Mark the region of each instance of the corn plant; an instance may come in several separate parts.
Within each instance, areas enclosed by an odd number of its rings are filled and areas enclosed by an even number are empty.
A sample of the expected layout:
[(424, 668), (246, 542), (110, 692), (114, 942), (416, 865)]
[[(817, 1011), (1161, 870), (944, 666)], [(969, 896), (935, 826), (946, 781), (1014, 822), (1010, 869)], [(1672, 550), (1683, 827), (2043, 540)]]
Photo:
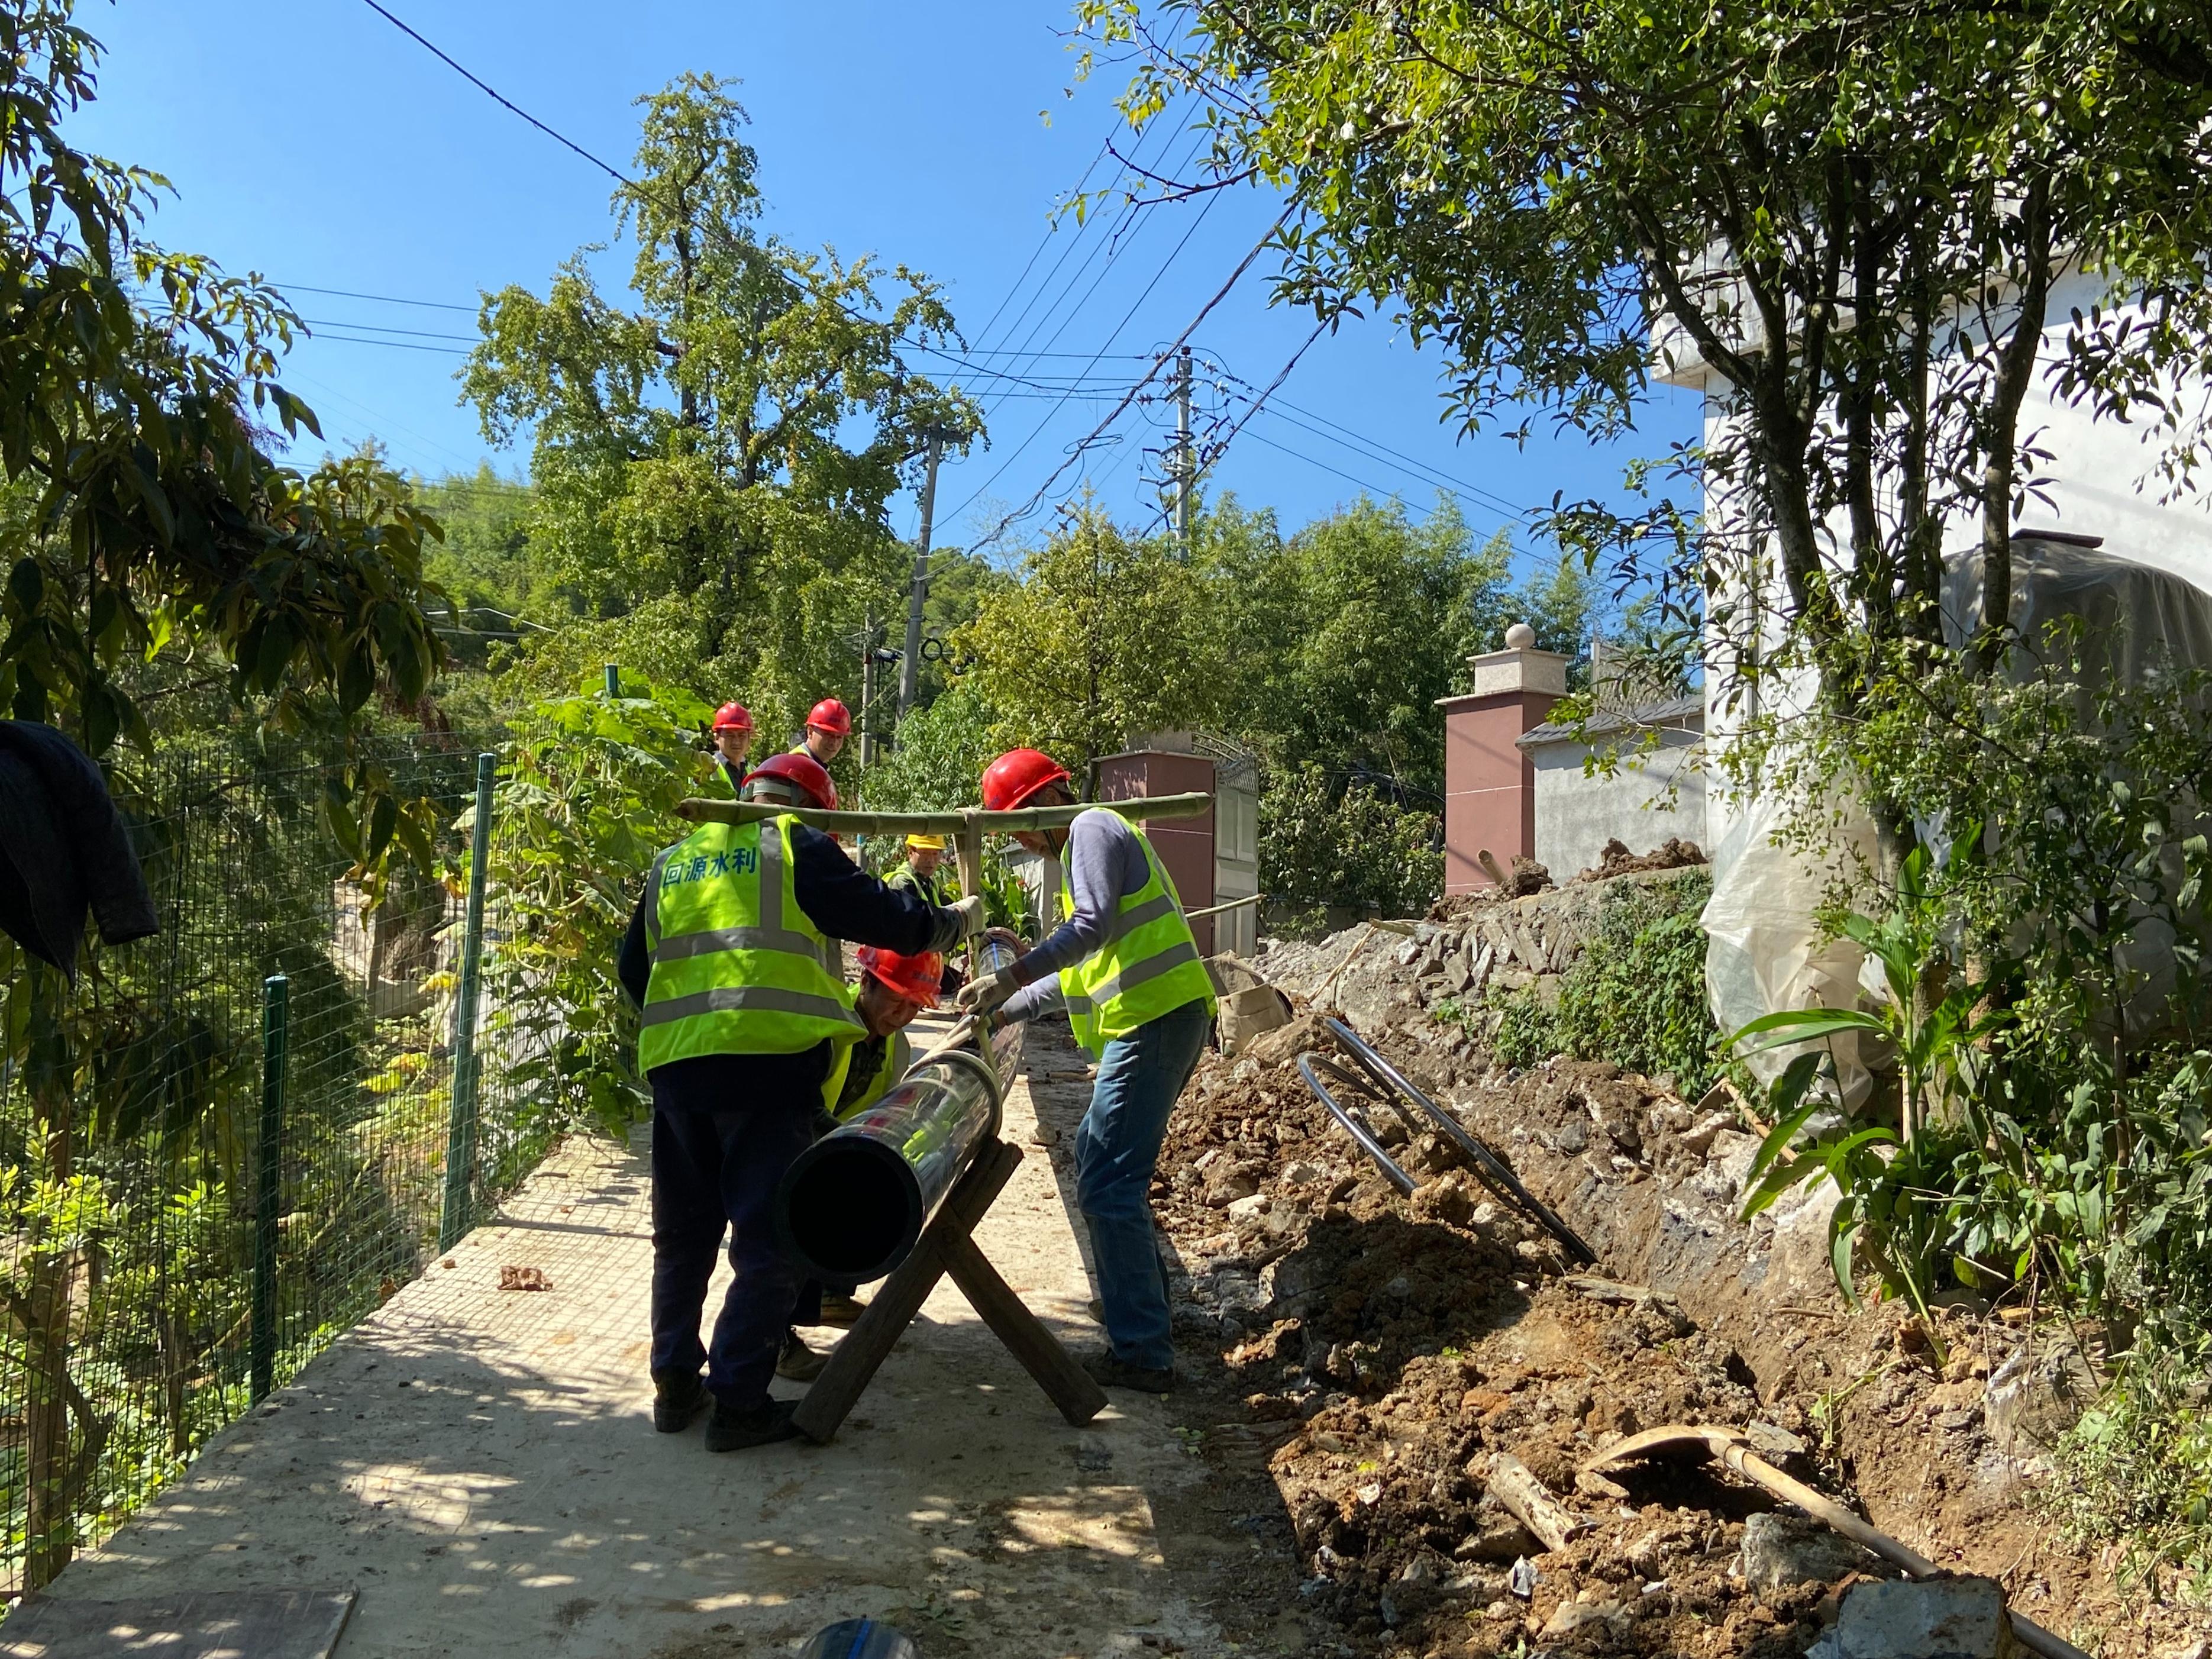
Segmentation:
[[(1839, 919), (1838, 930), (1862, 945), (1881, 969), (1887, 994), (1876, 1009), (1823, 1007), (1776, 1011), (1740, 1028), (1723, 1045), (1739, 1058), (1854, 1033), (1888, 1044), (1897, 1054), (1900, 1074), (1899, 1127), (1847, 1122), (1796, 1145), (1814, 1117), (1833, 1103), (1815, 1085), (1833, 1061), (1820, 1049), (1797, 1054), (1771, 1087), (1766, 1102), (1773, 1125), (1753, 1160), (1743, 1214), (1747, 1221), (1802, 1182), (1827, 1178), (1841, 1194), (1829, 1232), (1831, 1263), (1842, 1293), (1856, 1305), (1856, 1267), (1862, 1258), (1877, 1272), (1886, 1291), (1906, 1297), (1935, 1340), (1927, 1303), (1936, 1273), (1954, 1240), (1956, 1183), (1948, 1178), (1963, 1147), (2002, 1146), (2006, 1139), (1985, 1109), (1986, 1047), (2009, 1016), (1988, 1004), (1985, 985), (1965, 973), (1942, 940), (1942, 899), (1924, 846), (1903, 860), (1893, 908), (1879, 920), (1855, 913)], [(1959, 1127), (1960, 1136), (1926, 1134), (1929, 1125)], [(1970, 1256), (1960, 1264), (1975, 1276), (1984, 1270)]]

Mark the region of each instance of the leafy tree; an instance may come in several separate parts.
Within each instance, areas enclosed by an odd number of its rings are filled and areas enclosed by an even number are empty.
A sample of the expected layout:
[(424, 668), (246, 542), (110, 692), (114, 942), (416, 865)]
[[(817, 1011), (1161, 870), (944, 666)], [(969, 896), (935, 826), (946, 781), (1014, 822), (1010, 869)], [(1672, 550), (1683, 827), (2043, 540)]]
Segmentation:
[[(1396, 307), (1413, 337), (1443, 345), (1457, 408), (1469, 425), (1537, 410), (1600, 436), (1632, 425), (1655, 359), (1698, 358), (1725, 417), (1696, 460), (1717, 510), (1702, 520), (1662, 504), (1625, 520), (1590, 503), (1561, 509), (1553, 523), (1594, 560), (1608, 550), (1648, 575), (1655, 550), (1687, 589), (1715, 594), (1714, 623), (1742, 635), (1741, 673), (1811, 678), (1828, 710), (1852, 718), (1885, 643), (1937, 652), (1945, 526), (1974, 528), (1989, 598), (1967, 661), (1984, 675), (2005, 655), (2013, 520), (2039, 461), (2020, 417), (2047, 325), (2063, 335), (2059, 388), (2109, 417), (2147, 416), (2171, 430), (2172, 477), (2188, 482), (2203, 429), (2170, 377), (2204, 367), (2212, 340), (2212, 294), (2202, 282), (2212, 209), (2200, 183), (2212, 158), (2212, 94), (2196, 27), (2148, 3), (1977, 4), (1917, 14), (1854, 0), (1773, 7), (1598, 3), (1565, 13), (1543, 1), (1170, 0), (1148, 18), (1135, 0), (1087, 0), (1082, 9), (1101, 43), (1138, 49), (1129, 110), (1146, 118), (1180, 88), (1206, 100), (1218, 179), (1261, 178), (1290, 193), (1283, 293), (1327, 313), (1373, 302)], [(2054, 275), (2095, 271), (2108, 303), (2051, 316)], [(1895, 804), (1879, 802), (1892, 866), (1912, 837)], [(1744, 603), (1771, 585), (1780, 592), (1779, 638), (1771, 606)]]
[(1421, 915), (1442, 893), (1443, 866), (1439, 814), (1407, 808), (1376, 789), (1356, 784), (1347, 787), (1316, 763), (1306, 762), (1272, 769), (1260, 809), (1260, 882), (1292, 934), (1317, 934), (1327, 927), (1331, 906), (1393, 918)]
[[(858, 635), (872, 605), (881, 621), (904, 590), (904, 556), (886, 526), (885, 504), (915, 468), (930, 428), (963, 452), (981, 429), (973, 405), (911, 371), (903, 348), (956, 337), (934, 285), (908, 270), (803, 253), (759, 234), (756, 153), (740, 139), (745, 112), (714, 76), (688, 73), (646, 99), (635, 179), (614, 195), (617, 227), (635, 240), (629, 310), (601, 295), (581, 253), (562, 266), (543, 297), (515, 286), (488, 297), (463, 386), (492, 442), (532, 432), (531, 538), (533, 562), (599, 617), (654, 607), (651, 629), (700, 665), (683, 683), (727, 696), (741, 689), (765, 731), (795, 728), (806, 707), (826, 691), (859, 701)], [(898, 292), (886, 316), (874, 315), (885, 284)]]
[(701, 698), (624, 674), (621, 696), (611, 699), (596, 673), (573, 695), (542, 702), (515, 722), (508, 769), (495, 797), (497, 824), (487, 878), (507, 926), (489, 961), (489, 1005), (498, 1012), (486, 1046), (511, 1057), (507, 1076), (527, 1120), (558, 1127), (596, 1121), (620, 1133), (644, 1097), (635, 1059), (635, 1020), (616, 974), (617, 952), (641, 885), (655, 854), (683, 836), (677, 803), (708, 790), (708, 761), (696, 736), (712, 712)]
[(529, 528), (532, 494), (528, 485), (501, 477), (487, 462), (472, 475), (451, 474), (434, 481), (416, 480), (416, 497), (444, 530), (442, 543), (426, 555), (426, 572), (446, 595), (440, 614), (455, 659), (475, 669), (487, 666), (496, 651), (509, 654), (522, 640), (578, 614), (581, 596), (548, 577), (535, 556)]
[(869, 770), (863, 778), (859, 799), (867, 810), (897, 811), (943, 810), (975, 802), (982, 769), (1000, 749), (993, 733), (998, 719), (979, 693), (963, 681), (908, 715), (898, 728), (898, 745), (887, 760)]
[(1051, 753), (1080, 779), (1090, 761), (1116, 751), (1138, 732), (1205, 723), (1216, 707), (1224, 641), (1195, 574), (1165, 538), (1132, 538), (1088, 502), (1023, 564), (1020, 584), (984, 595), (975, 621), (957, 638), (957, 646), (972, 659), (975, 691), (998, 715), (994, 736), (1003, 744), (1031, 744)]
[[(375, 867), (396, 841), (427, 862), (434, 809), (399, 800), (374, 756), (355, 746), (381, 701), (404, 707), (421, 698), (444, 653), (423, 611), (422, 550), (439, 532), (403, 483), (371, 456), (345, 457), (303, 477), (270, 457), (268, 419), (290, 434), (317, 431), (313, 413), (278, 384), (276, 367), (298, 320), (278, 295), (255, 279), (232, 279), (206, 258), (161, 250), (143, 234), (160, 177), (83, 153), (62, 136), (66, 118), (92, 98), (99, 45), (74, 22), (72, 0), (29, 0), (0, 14), (0, 702), (17, 719), (61, 724), (93, 755), (115, 760), (118, 738), (143, 754), (155, 743), (148, 709), (169, 695), (196, 712), (331, 743), (349, 761), (309, 806), (360, 867)], [(128, 996), (73, 996), (58, 975), (1, 943), (0, 1070), (27, 1108), (23, 1149), (0, 1174), (0, 1223), (14, 1236), (0, 1338), (25, 1378), (21, 1543), (27, 1585), (37, 1589), (67, 1564), (112, 1425), (85, 1395), (73, 1357), (72, 1262), (109, 1224), (95, 1154), (152, 1114), (172, 1140), (235, 1084), (210, 1032), (184, 1016), (169, 1027), (133, 1028), (144, 1010)], [(198, 665), (223, 664), (219, 686)]]
[(63, 120), (92, 97), (98, 44), (73, 21), (71, 0), (46, 0), (0, 12), (0, 82), (10, 112), (0, 144), (0, 556), (10, 568), (0, 607), (0, 700), (19, 718), (62, 721), (97, 756), (126, 732), (142, 745), (151, 740), (143, 714), (123, 683), (128, 663), (204, 643), (231, 662), (235, 693), (267, 695), (276, 722), (295, 728), (313, 720), (333, 692), (343, 714), (359, 711), (381, 685), (408, 700), (420, 695), (441, 655), (418, 605), (422, 545), (436, 531), (391, 474), (364, 460), (338, 461), (305, 478), (266, 454), (261, 421), (271, 414), (288, 433), (317, 430), (312, 412), (277, 383), (276, 362), (297, 321), (278, 295), (256, 280), (229, 278), (206, 258), (163, 251), (141, 234), (160, 177), (83, 153), (62, 137)]
[(1564, 568), (1554, 581), (1516, 588), (1510, 581), (1510, 543), (1503, 532), (1480, 544), (1449, 497), (1418, 522), (1401, 506), (1361, 500), (1280, 541), (1269, 518), (1243, 514), (1231, 501), (1206, 517), (1211, 611), (1236, 649), (1222, 689), (1231, 730), (1290, 763), (1314, 760), (1336, 777), (1379, 780), (1386, 789), (1437, 799), (1443, 789), (1443, 719), (1436, 701), (1462, 687), (1468, 655), (1498, 647), (1510, 622), (1529, 620), (1545, 648), (1582, 653), (1591, 607), (1589, 582)]

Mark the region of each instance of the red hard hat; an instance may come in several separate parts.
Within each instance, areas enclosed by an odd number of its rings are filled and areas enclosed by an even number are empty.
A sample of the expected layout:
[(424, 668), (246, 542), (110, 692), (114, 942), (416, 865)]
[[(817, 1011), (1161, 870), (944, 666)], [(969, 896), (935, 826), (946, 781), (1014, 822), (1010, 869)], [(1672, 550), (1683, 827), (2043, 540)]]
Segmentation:
[(839, 803), (836, 786), (826, 770), (809, 756), (798, 753), (782, 753), (769, 757), (751, 770), (746, 780), (748, 787), (759, 780), (780, 780), (805, 793), (822, 810), (836, 811)]
[(718, 731), (734, 728), (750, 732), (753, 730), (753, 722), (749, 712), (742, 704), (732, 702), (725, 704), (717, 712), (713, 721), (713, 729)]
[(985, 810), (994, 811), (1016, 810), (1026, 803), (1036, 792), (1049, 784), (1068, 782), (1072, 775), (1048, 755), (1030, 747), (1007, 750), (989, 764), (982, 774), (981, 792)]
[(930, 1009), (938, 1006), (944, 969), (944, 957), (934, 951), (906, 956), (875, 946), (862, 946), (855, 952), (858, 966), (901, 1000)]
[(851, 719), (846, 706), (836, 698), (825, 698), (816, 704), (805, 722), (810, 729), (819, 729), (841, 737), (849, 736), (851, 730)]

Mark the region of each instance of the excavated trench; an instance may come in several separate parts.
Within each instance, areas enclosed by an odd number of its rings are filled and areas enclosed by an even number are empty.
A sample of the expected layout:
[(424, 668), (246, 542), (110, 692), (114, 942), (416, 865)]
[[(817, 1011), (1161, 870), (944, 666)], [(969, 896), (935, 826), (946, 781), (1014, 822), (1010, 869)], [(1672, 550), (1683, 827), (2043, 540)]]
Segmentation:
[[(1171, 1122), (1152, 1197), (1178, 1263), (1176, 1326), (1200, 1395), (1227, 1415), (1200, 1449), (1223, 1477), (1273, 1483), (1299, 1613), (1318, 1652), (1490, 1657), (1505, 1652), (1798, 1655), (1819, 1635), (1850, 1583), (1888, 1570), (1730, 1475), (1674, 1463), (1600, 1480), (1577, 1468), (1615, 1439), (1667, 1423), (1741, 1428), (1771, 1462), (1844, 1500), (1945, 1568), (1998, 1577), (2021, 1613), (2106, 1656), (2183, 1655), (2212, 1632), (2207, 1615), (2116, 1584), (2113, 1559), (2084, 1557), (2035, 1500), (2049, 1436), (2070, 1409), (2063, 1387), (2079, 1370), (2044, 1335), (1968, 1306), (1939, 1310), (1948, 1364), (1894, 1306), (1854, 1312), (1837, 1295), (1826, 1262), (1830, 1194), (1797, 1194), (1747, 1227), (1735, 1219), (1754, 1140), (1732, 1103), (1700, 1106), (1616, 1066), (1560, 1060), (1517, 1073), (1425, 1010), (1474, 955), (1466, 911), (1356, 952), (1345, 939), (1273, 963), (1301, 1014), (1232, 1059), (1208, 1056)], [(1492, 1149), (1597, 1252), (1589, 1267), (1479, 1180), (1449, 1136), (1368, 1115), (1416, 1187), (1405, 1197), (1315, 1099), (1296, 1066), (1301, 1053), (1335, 1051), (1308, 996), (1314, 991)], [(1485, 1490), (1492, 1457), (1517, 1457), (1573, 1516), (1578, 1535), (1547, 1549)], [(1570, 932), (1520, 900), (1516, 926), (1553, 969)], [(1254, 1615), (1286, 1592), (1287, 1576), (1254, 1580)]]

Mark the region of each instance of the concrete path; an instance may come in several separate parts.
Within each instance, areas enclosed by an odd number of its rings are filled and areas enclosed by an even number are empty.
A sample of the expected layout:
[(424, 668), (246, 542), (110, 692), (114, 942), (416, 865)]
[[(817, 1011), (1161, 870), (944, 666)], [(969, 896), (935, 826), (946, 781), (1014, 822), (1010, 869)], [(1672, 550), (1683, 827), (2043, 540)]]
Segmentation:
[[(700, 1436), (653, 1433), (646, 1370), (649, 1234), (644, 1161), (601, 1141), (564, 1147), (505, 1211), (205, 1450), (185, 1480), (53, 1586), (58, 1596), (102, 1600), (221, 1588), (358, 1587), (361, 1602), (339, 1658), (526, 1654), (696, 1659), (788, 1650), (825, 1622), (866, 1613), (907, 1628), (927, 1659), (1071, 1659), (1185, 1650), (1199, 1656), (1232, 1650), (1164, 1564), (1152, 1507), (1206, 1479), (1172, 1431), (1171, 1407), (1125, 1394), (1088, 1429), (1071, 1430), (946, 1282), (832, 1443), (709, 1456)], [(1011, 1284), (1073, 1346), (1099, 1340), (1083, 1309), (1091, 1291), (1024, 1082), (1009, 1098), (1006, 1133), (1030, 1154), (978, 1239)], [(1060, 1116), (1081, 1061), (1063, 1034), (1036, 1034), (1029, 1070), (1058, 1079)], [(499, 1291), (502, 1265), (538, 1267), (551, 1285), (543, 1293)]]

